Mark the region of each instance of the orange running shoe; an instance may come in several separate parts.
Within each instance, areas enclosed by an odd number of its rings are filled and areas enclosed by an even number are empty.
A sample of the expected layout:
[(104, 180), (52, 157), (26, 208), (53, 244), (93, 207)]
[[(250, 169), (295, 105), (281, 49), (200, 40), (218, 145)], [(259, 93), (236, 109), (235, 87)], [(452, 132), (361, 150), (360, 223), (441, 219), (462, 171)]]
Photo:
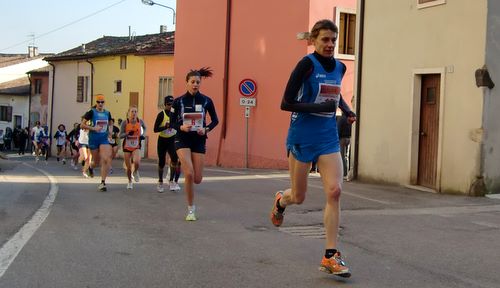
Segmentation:
[(282, 225), (283, 221), (283, 213), (281, 213), (278, 211), (277, 204), (283, 196), (283, 191), (277, 191), (275, 195), (275, 200), (274, 200), (272, 209), (270, 214), (270, 218), (274, 226), (278, 227)]
[(346, 265), (341, 256), (340, 252), (336, 252), (334, 256), (330, 258), (325, 258), (327, 257), (323, 256), (319, 270), (326, 273), (348, 278), (352, 275), (349, 271), (349, 269)]

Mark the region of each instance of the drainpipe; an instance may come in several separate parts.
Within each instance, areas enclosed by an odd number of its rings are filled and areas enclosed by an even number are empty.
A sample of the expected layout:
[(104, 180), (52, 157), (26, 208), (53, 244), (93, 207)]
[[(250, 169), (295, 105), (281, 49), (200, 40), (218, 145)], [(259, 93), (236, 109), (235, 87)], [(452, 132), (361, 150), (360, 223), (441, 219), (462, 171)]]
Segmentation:
[(222, 125), (219, 141), (218, 150), (216, 160), (216, 165), (221, 167), (220, 159), (222, 147), (222, 141), (226, 138), (227, 118), (228, 89), (229, 81), (228, 82), (229, 74), (229, 68), (230, 46), (231, 19), (231, 14), (232, 0), (227, 0), (226, 21), (225, 47), (224, 69), (223, 90), (223, 100)]
[(361, 107), (362, 76), (363, 54), (363, 37), (364, 33), (365, 5), (365, 0), (359, 0), (360, 6), (359, 16), (360, 20), (359, 25), (358, 50), (357, 59), (358, 63), (356, 68), (357, 70), (357, 78), (356, 85), (357, 89), (356, 102), (356, 108), (357, 120), (355, 123), (355, 134), (353, 168), (353, 179), (357, 179), (358, 174), (359, 150), (359, 141), (360, 133), (359, 135), (360, 128), (361, 112), (360, 105)]
[(90, 74), (91, 80), (91, 97), (90, 102), (92, 107), (93, 102), (94, 92), (94, 88), (93, 90), (94, 84), (93, 78), (94, 80), (94, 66), (92, 62), (88, 59), (85, 61), (91, 65), (91, 76)]
[[(31, 139), (30, 134), (31, 136), (31, 109), (32, 91), (32, 79), (31, 74), (28, 74), (29, 83), (29, 94), (28, 117), (28, 134), (29, 132), (28, 144), (27, 149), (31, 149), (32, 142)], [(25, 128), (23, 127), (22, 127), (23, 129)]]
[[(53, 116), (54, 106), (53, 108), (54, 102), (54, 94), (55, 88), (54, 90), (55, 84), (55, 74), (56, 70), (55, 65), (49, 62), (49, 65), (51, 65), (53, 69), (52, 86), (51, 97), (50, 112), (51, 110), (50, 117), (49, 136), (50, 136), (49, 139), (50, 147), (52, 147), (52, 142), (53, 136), (52, 138), (53, 120)], [(51, 153), (51, 149), (49, 149), (49, 156)]]
[(28, 116), (28, 126), (30, 130), (31, 128), (31, 110), (32, 86), (32, 78), (31, 74), (28, 74), (29, 83), (29, 95)]

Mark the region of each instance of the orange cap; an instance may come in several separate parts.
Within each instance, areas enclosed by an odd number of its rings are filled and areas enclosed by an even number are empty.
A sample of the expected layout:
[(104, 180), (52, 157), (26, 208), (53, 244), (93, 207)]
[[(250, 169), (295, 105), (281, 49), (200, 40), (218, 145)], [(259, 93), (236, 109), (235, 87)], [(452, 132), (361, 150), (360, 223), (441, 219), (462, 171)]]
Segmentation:
[(104, 101), (105, 99), (104, 95), (100, 94), (97, 94), (96, 97), (96, 101)]

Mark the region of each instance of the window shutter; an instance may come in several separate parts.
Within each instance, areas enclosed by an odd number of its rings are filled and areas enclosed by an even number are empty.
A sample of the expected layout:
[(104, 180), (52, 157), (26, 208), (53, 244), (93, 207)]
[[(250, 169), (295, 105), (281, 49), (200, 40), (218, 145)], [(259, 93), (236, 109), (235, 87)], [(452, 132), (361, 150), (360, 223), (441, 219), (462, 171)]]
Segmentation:
[(7, 121), (10, 122), (12, 121), (12, 108), (14, 107), (10, 106), (7, 106)]
[(346, 14), (344, 13), (340, 13), (339, 27), (338, 44), (338, 53), (341, 54), (345, 54), (345, 43), (346, 27), (345, 23), (346, 23), (345, 19)]

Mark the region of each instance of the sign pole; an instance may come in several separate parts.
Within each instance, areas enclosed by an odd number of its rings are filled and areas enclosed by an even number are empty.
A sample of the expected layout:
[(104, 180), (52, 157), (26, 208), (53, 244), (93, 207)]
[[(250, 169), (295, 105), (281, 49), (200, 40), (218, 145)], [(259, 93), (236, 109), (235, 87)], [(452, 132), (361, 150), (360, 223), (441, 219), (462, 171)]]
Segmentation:
[(248, 152), (248, 146), (249, 136), (248, 138), (249, 130), (249, 124), (250, 108), (251, 107), (247, 106), (245, 108), (245, 126), (246, 130), (245, 149), (245, 168), (249, 169), (248, 168), (249, 157)]
[(244, 114), (245, 118), (245, 168), (249, 168), (249, 143), (248, 145), (249, 139), (249, 124), (250, 110), (251, 112), (250, 106), (256, 106), (256, 100), (255, 96), (257, 92), (257, 83), (252, 79), (247, 79), (242, 80), (238, 86), (240, 94), (245, 97), (240, 98), (240, 105), (245, 106), (245, 110)]

